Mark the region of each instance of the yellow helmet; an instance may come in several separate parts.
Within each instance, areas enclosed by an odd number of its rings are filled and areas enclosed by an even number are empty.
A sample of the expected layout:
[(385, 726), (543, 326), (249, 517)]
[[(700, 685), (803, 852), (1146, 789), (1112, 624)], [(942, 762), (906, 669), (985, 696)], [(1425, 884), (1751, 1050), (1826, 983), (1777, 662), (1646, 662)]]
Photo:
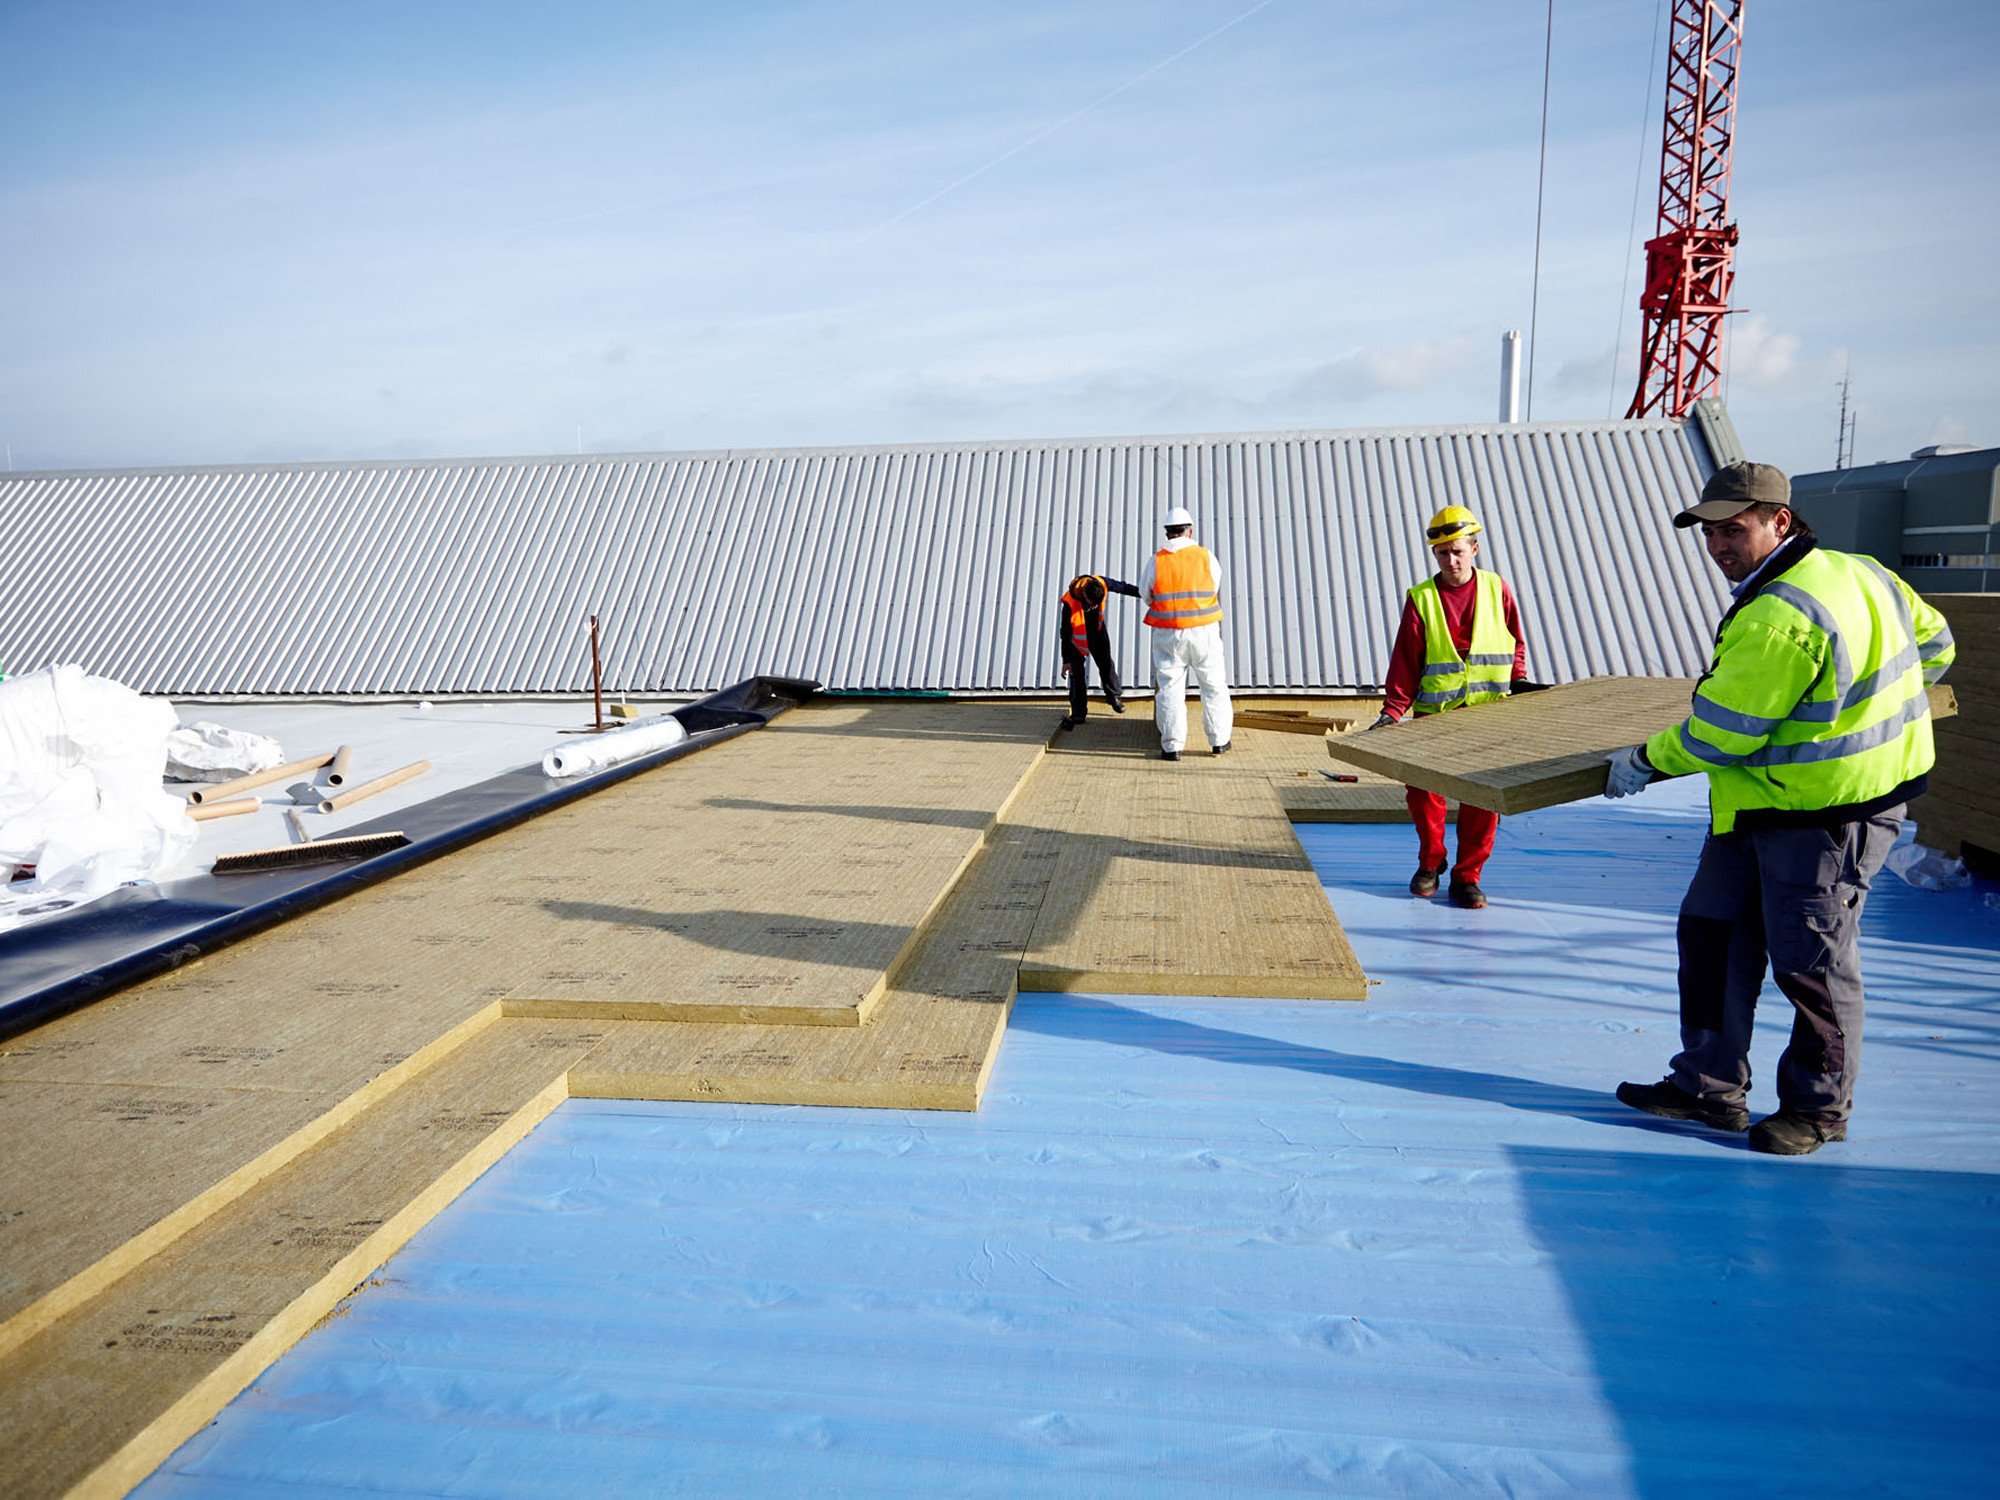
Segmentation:
[(1469, 509), (1456, 505), (1449, 505), (1436, 512), (1429, 520), (1426, 531), (1427, 545), (1433, 547), (1462, 538), (1477, 536), (1482, 530), (1481, 524)]

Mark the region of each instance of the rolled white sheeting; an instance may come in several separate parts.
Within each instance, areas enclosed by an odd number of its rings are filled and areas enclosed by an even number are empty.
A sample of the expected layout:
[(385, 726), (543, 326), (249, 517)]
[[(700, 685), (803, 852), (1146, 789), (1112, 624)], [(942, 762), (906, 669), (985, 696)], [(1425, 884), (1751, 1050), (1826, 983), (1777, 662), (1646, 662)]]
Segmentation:
[(677, 718), (667, 718), (597, 735), (551, 749), (542, 758), (543, 774), (555, 778), (589, 774), (679, 744), (688, 738), (687, 730)]

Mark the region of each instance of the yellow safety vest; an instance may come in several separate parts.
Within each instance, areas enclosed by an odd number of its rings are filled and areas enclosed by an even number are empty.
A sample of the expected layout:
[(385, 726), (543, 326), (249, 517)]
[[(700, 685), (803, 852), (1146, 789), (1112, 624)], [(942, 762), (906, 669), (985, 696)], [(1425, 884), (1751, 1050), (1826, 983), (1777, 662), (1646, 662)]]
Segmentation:
[(1473, 576), (1477, 590), (1468, 651), (1462, 658), (1451, 636), (1435, 577), (1426, 579), (1407, 591), (1424, 629), (1425, 663), (1413, 707), (1416, 715), (1430, 714), (1509, 696), (1518, 643), (1506, 624), (1504, 586), (1498, 575), (1478, 568)]
[(1197, 544), (1171, 550), (1161, 549), (1155, 557), (1155, 575), (1144, 621), (1149, 626), (1172, 629), (1187, 629), (1221, 621), (1222, 616), (1212, 556)]

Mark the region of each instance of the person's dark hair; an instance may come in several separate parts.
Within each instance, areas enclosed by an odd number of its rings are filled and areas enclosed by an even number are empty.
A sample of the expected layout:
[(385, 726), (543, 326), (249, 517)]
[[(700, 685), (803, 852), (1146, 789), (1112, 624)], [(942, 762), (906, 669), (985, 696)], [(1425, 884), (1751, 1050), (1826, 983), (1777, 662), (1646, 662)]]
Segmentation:
[(1192, 534), (1193, 527), (1188, 525), (1166, 527), (1166, 535), (1170, 538)]
[(1810, 525), (1800, 511), (1792, 505), (1772, 502), (1757, 502), (1745, 508), (1743, 514), (1756, 514), (1767, 520), (1772, 520), (1780, 509), (1789, 510), (1791, 515), (1791, 525), (1787, 535), (1791, 537), (1812, 537), (1814, 534)]

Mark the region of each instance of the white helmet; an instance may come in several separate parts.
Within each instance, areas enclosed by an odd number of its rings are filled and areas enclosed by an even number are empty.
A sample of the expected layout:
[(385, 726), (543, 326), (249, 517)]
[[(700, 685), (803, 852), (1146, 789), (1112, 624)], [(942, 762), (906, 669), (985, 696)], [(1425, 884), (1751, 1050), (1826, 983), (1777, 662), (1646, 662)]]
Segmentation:
[(1184, 507), (1174, 507), (1167, 513), (1163, 524), (1166, 529), (1184, 526), (1193, 527), (1194, 519), (1190, 511)]

